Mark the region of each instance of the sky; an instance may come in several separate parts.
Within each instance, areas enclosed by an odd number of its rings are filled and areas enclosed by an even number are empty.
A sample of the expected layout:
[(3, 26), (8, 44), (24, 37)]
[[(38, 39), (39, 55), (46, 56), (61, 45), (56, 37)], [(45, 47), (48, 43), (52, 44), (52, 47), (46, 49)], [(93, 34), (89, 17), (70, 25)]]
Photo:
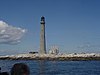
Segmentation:
[(100, 0), (0, 0), (0, 55), (5, 55), (23, 53), (27, 53), (31, 51), (38, 51), (40, 46), (40, 22), (41, 16), (44, 16), (45, 17), (46, 27), (46, 37), (47, 53), (52, 46), (56, 46), (58, 47), (60, 52), (63, 53), (80, 53), (82, 52), (87, 53), (85, 52), (91, 53), (95, 52), (96, 53), (100, 53)]

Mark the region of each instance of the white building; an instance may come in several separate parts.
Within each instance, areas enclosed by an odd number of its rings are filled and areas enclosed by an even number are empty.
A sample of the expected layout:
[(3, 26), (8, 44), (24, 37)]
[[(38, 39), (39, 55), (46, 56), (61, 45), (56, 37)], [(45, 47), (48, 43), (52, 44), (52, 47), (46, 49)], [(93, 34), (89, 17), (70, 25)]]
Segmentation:
[(57, 46), (52, 46), (50, 50), (49, 49), (49, 54), (53, 54), (57, 55), (59, 52), (59, 50)]

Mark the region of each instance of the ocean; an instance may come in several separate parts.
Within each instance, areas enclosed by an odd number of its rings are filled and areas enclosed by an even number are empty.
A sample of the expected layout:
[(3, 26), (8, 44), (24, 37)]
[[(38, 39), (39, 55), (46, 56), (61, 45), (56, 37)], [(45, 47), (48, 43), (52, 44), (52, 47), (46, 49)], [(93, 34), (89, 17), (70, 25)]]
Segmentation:
[(0, 60), (0, 66), (2, 70), (0, 71), (2, 72), (6, 72), (4, 71), (9, 72), (10, 72), (10, 71), (12, 67), (15, 63), (20, 63), (18, 62), (23, 63), (25, 63), (29, 66), (31, 74), (29, 75), (100, 75), (100, 61), (47, 61), (33, 60)]

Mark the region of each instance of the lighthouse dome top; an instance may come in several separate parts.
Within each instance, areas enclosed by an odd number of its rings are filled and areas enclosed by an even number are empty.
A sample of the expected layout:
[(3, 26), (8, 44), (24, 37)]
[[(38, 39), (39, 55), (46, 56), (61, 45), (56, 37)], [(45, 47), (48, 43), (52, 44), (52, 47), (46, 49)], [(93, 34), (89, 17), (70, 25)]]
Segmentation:
[(45, 17), (43, 15), (41, 18), (41, 21), (44, 21), (45, 19)]

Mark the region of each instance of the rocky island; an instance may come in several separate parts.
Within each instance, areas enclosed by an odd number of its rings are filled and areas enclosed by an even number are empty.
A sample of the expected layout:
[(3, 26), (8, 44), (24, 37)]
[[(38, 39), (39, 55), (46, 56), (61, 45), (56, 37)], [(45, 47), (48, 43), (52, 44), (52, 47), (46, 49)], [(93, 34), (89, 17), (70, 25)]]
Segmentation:
[(0, 56), (0, 60), (55, 60), (68, 61), (81, 61), (94, 60), (98, 60), (99, 62), (100, 58), (100, 53), (84, 53), (76, 54), (78, 53), (74, 53), (70, 54), (56, 54), (58, 55), (52, 54), (42, 54), (44, 55), (36, 54), (22, 54), (12, 55)]

